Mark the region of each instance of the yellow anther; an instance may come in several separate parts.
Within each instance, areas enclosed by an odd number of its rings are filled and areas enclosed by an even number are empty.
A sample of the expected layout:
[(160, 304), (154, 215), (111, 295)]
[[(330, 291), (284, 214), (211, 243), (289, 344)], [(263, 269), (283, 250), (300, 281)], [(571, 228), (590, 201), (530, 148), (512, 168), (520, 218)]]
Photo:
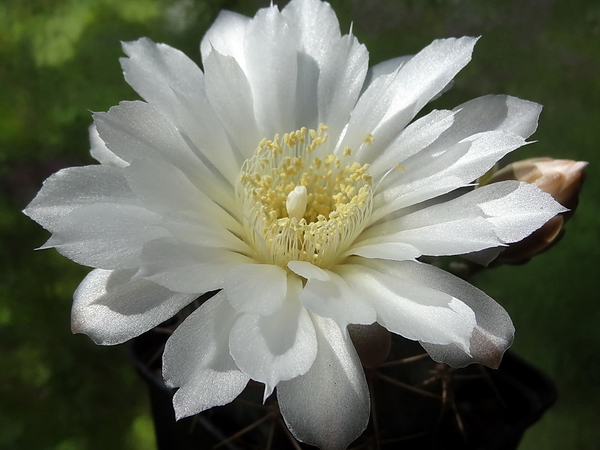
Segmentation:
[(367, 146), (370, 146), (372, 143), (374, 139), (374, 136), (372, 134), (368, 134), (365, 138), (365, 140), (364, 141)]
[[(370, 212), (372, 202), (371, 179), (367, 172), (369, 166), (354, 162), (345, 166), (338, 156), (331, 153), (319, 159), (310, 154), (319, 147), (326, 148), (328, 138), (326, 125), (320, 124), (316, 130), (301, 129), (281, 135), (275, 135), (273, 140), (262, 139), (254, 156), (245, 162), (236, 185), (236, 195), (243, 209), (249, 241), (253, 244), (259, 260), (285, 267), (290, 260), (309, 261), (321, 267), (329, 267), (346, 249), (362, 229)], [(351, 156), (351, 149), (347, 146), (343, 151), (344, 156)]]

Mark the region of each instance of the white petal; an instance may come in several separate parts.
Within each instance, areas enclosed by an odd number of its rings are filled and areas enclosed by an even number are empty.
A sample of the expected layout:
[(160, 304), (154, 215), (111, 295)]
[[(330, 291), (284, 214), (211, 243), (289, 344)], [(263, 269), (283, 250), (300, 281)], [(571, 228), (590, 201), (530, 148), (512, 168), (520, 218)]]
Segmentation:
[(167, 385), (171, 387), (179, 387), (172, 400), (177, 419), (196, 414), (214, 406), (224, 405), (235, 399), (247, 384), (249, 377), (238, 369), (229, 353), (228, 344), (229, 333), (236, 318), (235, 312), (224, 297), (224, 293), (218, 293), (190, 315), (175, 331), (166, 344), (163, 356), (163, 376)]
[[(453, 122), (426, 151), (416, 155), (413, 160), (405, 163), (400, 159), (393, 164), (403, 163), (404, 173), (391, 172), (379, 190), (394, 183), (407, 185), (418, 179), (423, 179), (432, 174), (430, 168), (449, 168), (463, 170), (468, 158), (462, 157), (461, 149), (466, 150), (465, 144), (477, 137), (478, 145), (468, 150), (468, 154), (475, 155), (474, 150), (487, 153), (489, 157), (478, 162), (479, 168), (466, 166), (469, 170), (463, 174), (457, 172), (451, 176), (459, 175), (467, 183), (473, 181), (490, 168), (490, 160), (496, 158), (492, 165), (509, 151), (525, 144), (524, 140), (536, 130), (538, 117), (541, 111), (541, 105), (513, 97), (501, 95), (491, 95), (474, 99), (459, 106), (452, 111)], [(371, 173), (375, 175), (385, 170), (389, 165), (386, 157), (380, 158), (373, 164)], [(413, 185), (405, 192), (412, 192), (410, 202), (423, 201), (423, 194), (418, 187)], [(440, 158), (441, 154), (451, 150), (459, 159), (457, 164), (446, 157)], [(430, 186), (439, 183), (449, 184), (448, 173), (444, 172), (447, 182), (440, 179), (433, 183), (431, 179), (426, 182)], [(391, 189), (388, 198), (397, 198), (399, 193)], [(402, 134), (392, 146), (395, 155), (395, 146), (402, 143)], [(412, 167), (425, 169), (426, 172), (413, 173)], [(444, 163), (436, 167), (435, 163), (438, 159)], [(416, 125), (418, 121), (409, 126), (407, 130)], [(510, 141), (517, 145), (511, 149)], [(405, 204), (409, 198), (402, 200)], [(493, 152), (495, 144), (498, 148)], [(523, 138), (519, 140), (516, 136)]]
[(461, 255), (464, 258), (471, 261), (484, 266), (488, 265), (493, 261), (503, 252), (504, 246), (500, 247), (496, 247)]
[[(371, 160), (370, 154), (379, 154), (402, 130), (423, 106), (446, 86), (458, 72), (470, 61), (473, 48), (477, 39), (468, 37), (457, 39), (436, 40), (412, 58), (397, 71), (389, 75), (383, 75), (374, 80), (359, 100), (349, 122), (348, 131), (340, 147), (348, 146), (356, 150), (357, 158)], [(371, 145), (365, 145), (365, 139), (370, 133), (375, 138)]]
[(454, 124), (439, 143), (441, 145), (457, 142), (469, 136), (485, 131), (499, 130), (519, 135), (525, 139), (535, 132), (542, 106), (537, 103), (505, 95), (487, 95), (469, 101), (458, 106), (452, 110), (456, 113)]
[(166, 231), (157, 226), (160, 221), (160, 216), (140, 206), (139, 202), (127, 184), (119, 168), (101, 165), (63, 169), (46, 180), (43, 187), (24, 212), (54, 234), (42, 248), (55, 247), (62, 254), (81, 264), (107, 269), (121, 269), (138, 267), (141, 248), (145, 242), (165, 235)]
[(88, 129), (91, 147), (90, 152), (91, 156), (103, 165), (117, 167), (124, 167), (129, 164), (117, 156), (107, 148), (105, 143), (100, 137), (97, 131), (96, 126), (92, 124)]
[(408, 158), (414, 155), (434, 142), (444, 132), (453, 124), (454, 116), (455, 112), (444, 110), (441, 111), (435, 110), (407, 126), (393, 142), (379, 154), (372, 156), (376, 159), (372, 162), (368, 161), (363, 162), (370, 163), (369, 172), (375, 179), (383, 175), (391, 169), (396, 169), (396, 165), (401, 164)]
[[(344, 130), (345, 131), (337, 145), (337, 149), (343, 149), (346, 147), (350, 147), (356, 155), (368, 136), (373, 132), (385, 114), (386, 110), (390, 106), (391, 98), (390, 92), (394, 92), (394, 80), (397, 73), (387, 75), (383, 75), (374, 80), (366, 91), (359, 98), (352, 112), (349, 120)], [(383, 145), (378, 151), (372, 153), (379, 153), (387, 146)], [(399, 128), (398, 133), (407, 124), (403, 123)]]
[(489, 221), (493, 224), (496, 233), (501, 240), (508, 243), (517, 242), (523, 239), (536, 230), (557, 214), (568, 210), (554, 200), (551, 195), (540, 190), (537, 186), (525, 182), (508, 181), (496, 183), (477, 189), (479, 195), (483, 196), (491, 191), (500, 196), (479, 205), (485, 214), (490, 217)]
[[(450, 295), (404, 278), (400, 273), (402, 265), (410, 262), (402, 262), (353, 258), (352, 261), (360, 264), (346, 264), (338, 266), (337, 271), (344, 280), (370, 303), (377, 313), (377, 321), (389, 330), (410, 339), (439, 344), (455, 344), (467, 351), (475, 323), (475, 316), (472, 310), (460, 300)], [(383, 273), (381, 269), (390, 270), (393, 274)]]
[(247, 77), (234, 57), (220, 54), (216, 49), (209, 53), (204, 62), (206, 86), (206, 94), (216, 114), (220, 119), (232, 142), (245, 159), (249, 159), (256, 149), (261, 139), (267, 137), (261, 135), (258, 129), (254, 112), (254, 101)]
[(464, 180), (465, 184), (473, 181), (482, 173), (492, 167), (494, 163), (511, 151), (525, 144), (524, 138), (514, 134), (503, 131), (490, 131), (470, 136), (449, 147), (443, 147), (439, 145), (438, 141), (424, 150), (419, 152), (403, 162), (404, 171), (397, 175), (402, 184), (401, 193), (407, 192), (407, 184), (426, 179), (431, 182), (433, 177), (439, 178), (445, 175), (453, 176)]
[(178, 93), (194, 96), (194, 92), (203, 91), (203, 74), (196, 64), (182, 52), (165, 44), (156, 43), (145, 37), (135, 41), (122, 43), (123, 50), (129, 58), (119, 58), (127, 82), (134, 88), (139, 95), (166, 115), (176, 120), (181, 113), (179, 102)]
[(98, 203), (76, 209), (64, 217), (52, 228), (53, 235), (41, 248), (56, 248), (59, 253), (80, 264), (105, 269), (124, 269), (138, 267), (140, 262), (140, 253), (144, 244), (149, 241), (165, 236), (168, 232), (158, 226), (161, 217), (139, 206)]
[(474, 362), (485, 364), (491, 367), (497, 367), (505, 350), (510, 346), (513, 340), (514, 328), (509, 316), (503, 308), (487, 295), (467, 282), (456, 277), (443, 270), (430, 265), (411, 262), (397, 263), (397, 270), (391, 268), (389, 273), (417, 283), (426, 284), (434, 289), (448, 294), (460, 299), (474, 311), (477, 323), (470, 340), (468, 353), (454, 344), (440, 345), (420, 342), (435, 361), (447, 363), (454, 367), (462, 367)]
[(419, 249), (409, 243), (401, 242), (389, 242), (393, 239), (386, 235), (385, 237), (380, 239), (380, 241), (386, 240), (386, 242), (379, 242), (375, 239), (362, 241), (346, 252), (345, 255), (355, 255), (367, 258), (378, 258), (398, 260), (414, 260), (423, 254)]
[(436, 256), (469, 253), (522, 240), (557, 214), (567, 211), (548, 194), (543, 192), (533, 185), (514, 181), (499, 182), (473, 190), (454, 199), (430, 206), (396, 219), (381, 223), (366, 230), (361, 236), (364, 240), (358, 245), (366, 245), (374, 242), (381, 244), (396, 242), (406, 243), (415, 246), (422, 254)]
[(336, 15), (330, 4), (316, 0), (306, 0), (302, 1), (291, 1), (282, 9), (281, 14), (292, 31), (296, 40), (299, 41), (299, 48), (304, 50), (309, 55), (319, 60), (324, 59), (328, 54), (333, 43), (340, 40), (341, 36), (339, 25)]
[(187, 212), (175, 212), (164, 215), (160, 225), (168, 230), (172, 236), (178, 240), (205, 247), (213, 247), (236, 251), (245, 255), (250, 255), (254, 252), (244, 241), (227, 229), (221, 224), (197, 211), (191, 211)]
[(61, 222), (64, 217), (79, 208), (99, 203), (121, 205), (139, 205), (139, 202), (131, 190), (122, 174), (117, 168), (109, 166), (92, 165), (83, 167), (77, 167), (62, 169), (45, 180), (42, 188), (24, 211), (24, 213), (50, 231)]
[[(437, 146), (437, 142), (403, 162), (404, 171), (400, 173), (395, 173), (393, 183), (388, 186), (380, 187), (380, 192), (374, 199), (376, 205), (371, 218), (371, 224), (386, 215), (398, 210), (430, 199), (467, 185), (490, 169), (496, 162), (508, 153), (526, 144), (525, 140), (520, 136), (504, 131), (489, 131), (469, 137), (448, 148), (441, 148)], [(387, 185), (386, 180), (381, 185)], [(393, 180), (391, 176), (386, 179)]]
[(207, 166), (214, 166), (226, 179), (233, 181), (237, 175), (238, 169), (243, 161), (238, 159), (229, 146), (225, 132), (209, 104), (206, 97), (203, 74), (196, 64), (181, 52), (165, 44), (156, 44), (146, 37), (134, 42), (123, 43), (123, 49), (130, 58), (120, 58), (126, 79), (140, 95), (164, 114), (177, 128), (196, 156), (203, 160)]
[[(314, 124), (315, 118), (311, 118), (312, 122), (303, 125), (309, 127), (322, 123), (328, 125), (328, 133), (331, 139), (337, 140), (358, 98), (368, 66), (368, 53), (364, 45), (359, 44), (356, 38), (351, 35), (341, 37), (339, 26), (335, 13), (329, 4), (315, 0), (291, 2), (282, 10), (282, 14), (299, 43), (299, 48), (317, 63), (318, 75), (317, 88), (313, 95), (317, 98), (307, 97), (308, 87), (303, 90), (300, 81), (307, 76), (299, 72), (298, 80), (297, 99), (306, 98), (306, 103), (313, 101), (318, 108), (318, 122)], [(299, 116), (297, 122), (302, 123)]]
[(136, 278), (146, 278), (169, 289), (179, 292), (200, 294), (212, 290), (222, 288), (224, 275), (233, 267), (239, 264), (246, 264), (253, 261), (237, 253), (221, 249), (197, 246), (170, 238), (162, 238), (148, 243), (144, 246), (141, 257), (141, 266)]
[(316, 279), (309, 279), (299, 297), (305, 307), (317, 315), (330, 318), (334, 320), (343, 331), (348, 324), (370, 324), (374, 322), (377, 316), (375, 311), (364, 298), (348, 286), (340, 276), (330, 271), (326, 271), (331, 279), (327, 281), (323, 281)]
[(198, 169), (201, 163), (187, 146), (176, 129), (166, 116), (153, 106), (140, 101), (127, 101), (113, 107), (107, 112), (94, 113), (94, 121), (100, 136), (110, 150), (129, 163), (134, 159), (150, 157), (157, 158), (170, 162), (183, 170), (188, 169)]
[(471, 55), (478, 38), (466, 37), (435, 40), (429, 45), (415, 55), (400, 68), (398, 73), (403, 82), (398, 84), (402, 91), (394, 93), (394, 99), (391, 107), (387, 112), (384, 120), (397, 116), (397, 111), (412, 105), (413, 111), (413, 116), (436, 95), (447, 86), (454, 77), (471, 59)]
[(360, 95), (361, 88), (368, 69), (368, 61), (369, 57), (367, 49), (352, 35), (345, 35), (332, 50), (327, 66), (321, 69), (319, 80), (319, 91), (318, 95), (319, 107), (319, 122), (327, 125), (329, 134), (335, 142), (338, 142), (337, 149), (342, 150), (339, 139), (354, 107)]
[(364, 82), (363, 91), (367, 89), (372, 83), (376, 79), (383, 75), (388, 75), (398, 71), (401, 67), (405, 65), (414, 55), (406, 55), (398, 57), (392, 58), (381, 62), (369, 68), (367, 75)]
[(434, 143), (429, 151), (435, 154), (473, 136), (492, 131), (503, 132), (509, 135), (516, 135), (526, 139), (536, 130), (538, 118), (543, 106), (536, 103), (504, 95), (488, 95), (471, 100), (456, 107), (453, 111), (453, 123)]
[(208, 56), (213, 48), (222, 55), (234, 57), (242, 66), (245, 62), (244, 49), (244, 43), (247, 26), (250, 22), (250, 18), (234, 12), (223, 10), (219, 14), (201, 41), (201, 52), (203, 61), (206, 68)]
[(291, 276), (288, 282), (288, 291), (286, 301), (276, 312), (269, 316), (263, 316), (256, 314), (243, 314), (234, 325), (231, 332), (229, 342), (231, 354), (239, 368), (255, 380), (265, 383), (265, 399), (270, 395), (277, 384), (283, 380), (288, 380), (307, 372), (315, 359), (317, 352), (317, 341), (314, 326), (307, 312), (298, 299), (298, 295), (302, 287), (299, 277)]
[(320, 78), (320, 69), (316, 60), (312, 57), (303, 52), (296, 52), (296, 59), (297, 71), (296, 78), (295, 95), (293, 101), (289, 104), (294, 106), (295, 111), (294, 116), (295, 119), (293, 129), (300, 129), (303, 127), (316, 130), (320, 122), (318, 113), (319, 99), (318, 86)]
[(317, 357), (308, 372), (291, 380), (280, 382), (277, 387), (277, 396), (281, 412), (289, 429), (298, 440), (327, 450), (343, 450), (362, 433), (368, 422), (370, 410), (369, 403), (369, 393), (361, 363), (350, 340), (332, 320), (313, 316), (317, 336), (318, 346)]
[(322, 269), (308, 262), (302, 261), (290, 261), (287, 265), (288, 268), (297, 274), (307, 279), (315, 279), (323, 281), (328, 281), (330, 277), (329, 273)]
[(234, 267), (226, 273), (223, 279), (223, 287), (231, 304), (238, 312), (245, 313), (265, 315), (271, 314), (281, 307), (286, 297), (287, 287), (287, 280), (286, 271), (279, 266), (267, 264), (241, 264)]
[[(472, 217), (460, 219), (449, 219), (445, 222), (424, 223), (417, 228), (412, 228), (407, 224), (403, 226), (403, 218), (398, 220), (397, 226), (401, 231), (383, 235), (382, 237), (368, 239), (360, 244), (366, 244), (372, 243), (379, 246), (408, 245), (418, 250), (419, 255), (439, 256), (444, 255), (456, 255), (476, 251), (487, 248), (503, 245), (503, 241), (499, 239), (494, 231), (494, 226), (482, 217)], [(443, 205), (448, 208), (452, 207), (451, 202), (444, 202)], [(383, 223), (378, 229), (383, 229), (387, 224)], [(385, 259), (401, 260), (396, 257), (390, 258)], [(354, 252), (361, 256), (359, 252)]]
[(86, 334), (96, 343), (102, 345), (112, 345), (121, 343), (140, 335), (170, 318), (197, 297), (195, 294), (182, 294), (173, 292), (146, 280), (130, 280), (136, 270), (109, 271), (97, 269), (90, 272), (75, 291), (71, 322), (73, 332)]
[[(361, 234), (358, 246), (402, 244), (413, 246), (422, 255), (452, 255), (466, 253), (502, 245), (506, 242), (498, 238), (493, 224), (481, 208), (481, 204), (502, 197), (502, 192), (495, 193), (492, 189), (481, 192), (472, 191), (457, 198), (424, 207), (417, 211), (370, 227)], [(382, 256), (386, 259), (400, 259), (393, 258)]]
[[(219, 223), (224, 227), (235, 232), (243, 233), (243, 229), (239, 222), (188, 179), (182, 171), (166, 162), (148, 157), (143, 159), (136, 159), (127, 167), (123, 169), (123, 174), (126, 178), (129, 185), (147, 208), (163, 215), (167, 215), (174, 212), (194, 212), (206, 216)], [(234, 204), (233, 192), (229, 195), (222, 193), (224, 197), (229, 197), (227, 203)]]
[(244, 70), (250, 84), (254, 100), (254, 111), (257, 123), (264, 136), (270, 138), (277, 133), (291, 132), (300, 127), (296, 122), (295, 111), (296, 84), (298, 72), (296, 48), (292, 33), (276, 7), (272, 7), (260, 9), (247, 26), (244, 44), (246, 63)]
[(233, 186), (217, 172), (207, 168), (194, 152), (171, 121), (163, 114), (151, 105), (137, 101), (132, 102), (122, 102), (105, 113), (94, 113), (94, 120), (100, 136), (110, 150), (127, 162), (140, 158), (152, 158), (164, 161), (178, 168), (200, 189), (212, 198), (226, 205), (232, 195), (224, 196), (223, 193), (233, 192)]

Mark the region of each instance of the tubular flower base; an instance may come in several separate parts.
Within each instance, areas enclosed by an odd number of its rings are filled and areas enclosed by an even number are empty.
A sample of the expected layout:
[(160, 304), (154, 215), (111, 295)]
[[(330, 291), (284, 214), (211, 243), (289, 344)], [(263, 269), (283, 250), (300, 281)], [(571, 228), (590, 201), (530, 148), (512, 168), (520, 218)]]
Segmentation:
[(290, 432), (299, 440), (326, 449), (344, 449), (365, 429), (369, 416), (369, 394), (363, 369), (346, 327), (377, 322), (386, 329), (420, 343), (434, 360), (458, 367), (477, 362), (496, 367), (512, 341), (514, 328), (506, 312), (483, 292), (437, 268), (417, 261), (420, 256), (460, 255), (503, 246), (526, 237), (564, 209), (536, 186), (516, 181), (499, 182), (455, 196), (456, 189), (468, 187), (506, 154), (520, 147), (535, 130), (541, 105), (507, 96), (485, 96), (449, 110), (435, 110), (414, 121), (415, 115), (450, 84), (454, 76), (469, 62), (477, 38), (439, 39), (414, 56), (394, 59), (368, 69), (368, 51), (351, 35), (342, 35), (332, 7), (317, 0), (293, 0), (280, 12), (276, 6), (260, 10), (253, 19), (223, 11), (200, 43), (204, 72), (179, 51), (145, 38), (122, 45), (128, 57), (121, 60), (127, 82), (147, 101), (125, 102), (93, 117), (92, 154), (102, 165), (64, 169), (49, 178), (25, 212), (53, 234), (43, 248), (52, 247), (78, 263), (95, 268), (75, 291), (72, 318), (73, 332), (88, 334), (97, 344), (113, 345), (129, 340), (165, 321), (207, 291), (220, 290), (181, 323), (167, 342), (163, 359), (163, 374), (167, 385), (178, 388), (173, 401), (178, 419), (234, 400), (251, 379), (264, 384), (264, 399), (276, 389), (279, 407)]

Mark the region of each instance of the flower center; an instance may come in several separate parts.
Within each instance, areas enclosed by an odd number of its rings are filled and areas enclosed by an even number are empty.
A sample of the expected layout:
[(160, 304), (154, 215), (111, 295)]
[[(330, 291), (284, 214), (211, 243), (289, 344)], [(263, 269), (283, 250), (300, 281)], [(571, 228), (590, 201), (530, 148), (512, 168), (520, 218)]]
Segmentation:
[(351, 161), (351, 148), (345, 148), (341, 157), (327, 153), (327, 126), (321, 125), (316, 131), (303, 128), (283, 136), (277, 135), (271, 140), (263, 139), (252, 157), (245, 161), (236, 184), (236, 196), (243, 208), (246, 229), (249, 241), (262, 262), (286, 267), (289, 261), (307, 261), (323, 268), (333, 265), (362, 230), (372, 208), (371, 178), (367, 171), (369, 165)]

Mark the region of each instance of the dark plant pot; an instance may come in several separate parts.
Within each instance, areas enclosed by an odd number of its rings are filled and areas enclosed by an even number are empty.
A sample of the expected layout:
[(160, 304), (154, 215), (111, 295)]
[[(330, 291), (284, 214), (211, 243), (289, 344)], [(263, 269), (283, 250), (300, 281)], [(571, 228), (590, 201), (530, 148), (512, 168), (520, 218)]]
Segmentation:
[[(447, 365), (433, 363), (428, 357), (417, 357), (408, 362), (383, 368), (366, 370), (374, 407), (369, 425), (361, 437), (351, 445), (350, 449), (468, 449), (503, 450), (516, 449), (526, 429), (539, 420), (542, 415), (556, 400), (556, 390), (552, 381), (538, 369), (508, 351), (498, 371), (475, 365), (462, 369), (450, 369)], [(176, 422), (171, 402), (173, 391), (165, 386), (160, 375), (160, 355), (168, 334), (151, 331), (134, 340), (131, 346), (131, 355), (138, 371), (148, 384), (156, 433), (158, 450), (181, 450), (221, 448), (230, 450), (257, 449), (283, 450), (314, 447), (295, 443), (282, 422), (275, 399), (270, 399), (262, 406), (262, 384), (251, 383), (237, 400), (231, 403)], [(424, 352), (418, 344), (395, 336), (390, 359), (398, 359)]]

